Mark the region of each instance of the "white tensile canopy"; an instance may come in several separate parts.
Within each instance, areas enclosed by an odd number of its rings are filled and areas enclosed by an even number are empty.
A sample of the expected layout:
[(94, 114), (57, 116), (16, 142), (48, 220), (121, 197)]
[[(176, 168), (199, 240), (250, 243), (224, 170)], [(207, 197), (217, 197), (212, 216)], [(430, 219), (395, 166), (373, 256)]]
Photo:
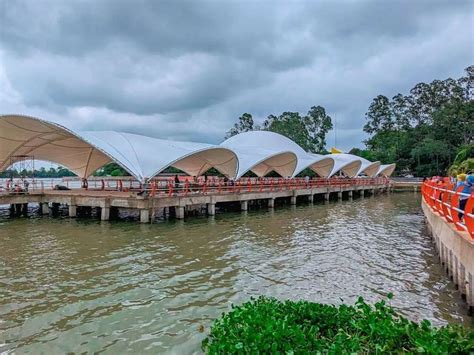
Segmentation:
[(335, 164), (329, 176), (330, 178), (336, 174), (341, 171), (347, 176), (351, 178), (357, 176), (361, 168), (362, 164), (361, 160), (358, 157), (347, 154), (339, 153), (329, 155), (335, 160)]
[(81, 177), (87, 177), (104, 165), (110, 162), (115, 162), (121, 166), (139, 181), (145, 181), (159, 173), (168, 167), (173, 166), (195, 176), (202, 174), (210, 168), (214, 167), (225, 175), (235, 176), (238, 166), (237, 156), (230, 150), (223, 147), (200, 143), (182, 142), (177, 142), (126, 133), (106, 131), (92, 132), (74, 132), (57, 124), (26, 116), (14, 115), (0, 116), (0, 171), (7, 169), (11, 162), (12, 156), (32, 156), (37, 160), (44, 160), (53, 162), (63, 165)]
[[(237, 179), (249, 171), (253, 171), (257, 176), (263, 176), (273, 170), (283, 177), (291, 177), (297, 175), (306, 168), (310, 168), (320, 176), (327, 177), (333, 167), (334, 162), (331, 157), (307, 153), (303, 148), (285, 136), (273, 132), (265, 131), (249, 131), (234, 136), (221, 143), (221, 146), (226, 147), (234, 151), (237, 155), (239, 159), (239, 170)], [(262, 163), (267, 169), (261, 169)]]
[(284, 177), (293, 177), (301, 173), (304, 169), (309, 168), (322, 177), (330, 177), (341, 171), (347, 176), (352, 177), (363, 174), (371, 177), (379, 175), (391, 176), (396, 164), (382, 165), (354, 155), (342, 153), (322, 155), (308, 153), (300, 146), (285, 136), (270, 131), (252, 131), (238, 134), (228, 139), (219, 145), (158, 139), (140, 135), (111, 131), (90, 131), (76, 132), (54, 123), (31, 117), (18, 115), (0, 115), (0, 171), (5, 170), (15, 161), (32, 157), (37, 160), (51, 161), (66, 167), (81, 177), (87, 177), (107, 163), (116, 162), (138, 180), (143, 182), (155, 176), (167, 168), (173, 166), (193, 176), (200, 176), (213, 167), (226, 176), (239, 178), (250, 170), (258, 176), (264, 176), (273, 171)]
[(396, 167), (396, 164), (388, 164), (384, 165), (381, 165), (376, 175), (376, 176), (380, 176), (382, 175), (388, 177), (392, 175)]
[(362, 164), (360, 169), (357, 175), (365, 174), (366, 176), (371, 177), (375, 177), (378, 171), (381, 164), (379, 161), (373, 162), (361, 157), (358, 157), (360, 160)]
[[(334, 153), (330, 155), (337, 161), (334, 169), (331, 176), (342, 170), (347, 176), (351, 177), (358, 176), (364, 174), (369, 177), (375, 177), (379, 169), (381, 163), (377, 161), (378, 162), (371, 162), (364, 158), (355, 155), (344, 153)], [(357, 161), (360, 162), (358, 169), (356, 169)]]

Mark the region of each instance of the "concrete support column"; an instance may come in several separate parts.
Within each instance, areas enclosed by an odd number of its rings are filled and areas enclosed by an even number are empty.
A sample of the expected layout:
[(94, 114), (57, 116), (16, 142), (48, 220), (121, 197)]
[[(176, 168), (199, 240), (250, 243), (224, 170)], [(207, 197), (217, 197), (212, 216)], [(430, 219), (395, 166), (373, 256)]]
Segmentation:
[(371, 190), (372, 196), (375, 196), (376, 192), (376, 189), (373, 189)]
[(271, 198), (269, 199), (268, 200), (268, 208), (273, 209), (274, 207), (275, 202), (275, 198)]
[(338, 200), (342, 200), (343, 196), (342, 193), (343, 195), (342, 191), (339, 191), (338, 194)]
[(110, 207), (102, 207), (101, 210), (101, 220), (104, 221), (108, 221), (110, 217)]
[(41, 203), (40, 206), (40, 213), (44, 215), (50, 214), (49, 213), (49, 204), (47, 203)]
[(308, 202), (312, 204), (314, 201), (314, 196), (315, 195), (311, 194), (309, 195), (308, 196)]
[(349, 199), (353, 199), (353, 192), (351, 189), (349, 192), (348, 190), (348, 195)]
[(183, 206), (178, 206), (176, 207), (175, 208), (176, 214), (176, 218), (179, 219), (184, 219), (185, 213), (185, 207)]
[(77, 215), (77, 206), (75, 205), (69, 205), (68, 207), (69, 213), (69, 217), (76, 217)]
[(330, 197), (330, 193), (328, 192), (324, 194), (324, 199), (325, 201), (329, 201)]
[(447, 272), (448, 270), (448, 275), (454, 282), (454, 256), (452, 250), (449, 250), (448, 253), (448, 265)]
[(440, 257), (441, 263), (444, 270), (444, 268), (446, 264), (446, 252), (445, 247), (441, 242), (440, 247)]
[(140, 209), (140, 223), (149, 223), (150, 219), (150, 213), (149, 209)]
[(290, 200), (290, 204), (292, 205), (296, 205), (296, 200), (297, 196), (295, 195), (293, 196), (291, 196)]
[(23, 216), (27, 216), (28, 212), (28, 203), (24, 203), (23, 205), (22, 203), (22, 214)]
[(363, 198), (365, 197), (365, 190), (363, 189), (361, 190), (360, 191), (360, 197)]
[(248, 201), (241, 201), (241, 211), (247, 211), (248, 209)]
[(209, 216), (214, 216), (215, 214), (215, 203), (208, 203), (207, 206), (207, 212)]
[(456, 288), (459, 288), (459, 264), (458, 259), (456, 255), (453, 255), (452, 264), (452, 278)]
[(459, 290), (461, 294), (461, 297), (464, 298), (466, 297), (466, 280), (465, 267), (460, 262), (459, 266), (458, 279)]
[(470, 314), (472, 315), (472, 314), (474, 307), (474, 276), (470, 273), (468, 273), (468, 277), (466, 287), (467, 285), (467, 289), (466, 300), (469, 307)]

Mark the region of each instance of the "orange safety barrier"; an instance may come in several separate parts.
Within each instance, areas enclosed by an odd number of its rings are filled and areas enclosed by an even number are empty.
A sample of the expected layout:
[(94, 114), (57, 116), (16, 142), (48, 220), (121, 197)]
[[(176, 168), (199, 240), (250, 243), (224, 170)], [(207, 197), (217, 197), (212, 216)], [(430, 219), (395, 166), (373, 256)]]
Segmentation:
[[(463, 187), (460, 187), (455, 191), (453, 184), (449, 182), (449, 179), (438, 179), (434, 180), (426, 180), (422, 185), (421, 190), (424, 201), (436, 212), (441, 216), (449, 223), (453, 223), (456, 229), (460, 231), (466, 231), (474, 240), (474, 192), (468, 195), (462, 193)], [(459, 209), (461, 197), (467, 198), (467, 201), (464, 210)]]

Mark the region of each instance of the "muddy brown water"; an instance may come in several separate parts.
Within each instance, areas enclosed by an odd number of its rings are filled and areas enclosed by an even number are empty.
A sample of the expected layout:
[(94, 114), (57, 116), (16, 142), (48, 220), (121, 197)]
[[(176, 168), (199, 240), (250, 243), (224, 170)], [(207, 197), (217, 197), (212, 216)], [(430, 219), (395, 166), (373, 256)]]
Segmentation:
[(200, 344), (212, 321), (234, 303), (242, 303), (252, 296), (265, 295), (285, 299), (301, 299), (329, 303), (353, 303), (359, 294), (373, 303), (391, 291), (395, 296), (392, 305), (409, 318), (415, 320), (427, 318), (437, 325), (459, 322), (472, 328), (472, 321), (459, 294), (441, 269), (431, 241), (426, 232), (418, 194), (402, 193), (355, 200), (278, 208), (274, 211), (261, 210), (244, 213), (223, 213), (211, 218), (195, 217), (182, 221), (165, 221), (151, 225), (142, 225), (132, 222), (101, 223), (97, 220), (38, 217), (9, 219), (5, 213), (0, 218), (0, 351), (26, 353), (104, 352), (113, 354), (125, 352), (154, 353), (191, 353), (200, 351)]

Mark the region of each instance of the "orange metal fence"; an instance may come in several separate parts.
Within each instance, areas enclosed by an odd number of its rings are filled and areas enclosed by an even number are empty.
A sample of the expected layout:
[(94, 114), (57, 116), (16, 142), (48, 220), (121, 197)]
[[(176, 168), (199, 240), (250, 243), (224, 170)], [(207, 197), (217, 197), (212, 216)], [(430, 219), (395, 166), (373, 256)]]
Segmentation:
[(100, 179), (78, 180), (74, 181), (53, 179), (20, 179), (0, 181), (0, 194), (39, 192), (56, 189), (60, 186), (65, 189), (85, 189), (91, 191), (116, 191), (144, 193), (153, 197), (161, 197), (215, 194), (261, 192), (273, 192), (300, 189), (309, 189), (321, 187), (340, 187), (372, 185), (389, 185), (389, 180), (383, 177), (373, 178), (362, 177), (358, 178), (291, 178), (282, 178), (274, 177), (254, 178), (246, 177), (235, 180), (217, 177), (204, 177), (194, 178), (180, 176), (176, 182), (174, 178), (156, 178), (144, 184), (128, 179)]
[[(461, 186), (456, 190), (454, 189), (455, 185), (447, 178), (442, 179), (428, 180), (423, 183), (421, 189), (424, 200), (431, 208), (445, 218), (448, 223), (453, 223), (457, 230), (469, 232), (470, 237), (474, 239), (474, 192), (470, 194), (462, 193), (463, 187)], [(461, 200), (465, 200), (464, 210), (460, 208)]]

